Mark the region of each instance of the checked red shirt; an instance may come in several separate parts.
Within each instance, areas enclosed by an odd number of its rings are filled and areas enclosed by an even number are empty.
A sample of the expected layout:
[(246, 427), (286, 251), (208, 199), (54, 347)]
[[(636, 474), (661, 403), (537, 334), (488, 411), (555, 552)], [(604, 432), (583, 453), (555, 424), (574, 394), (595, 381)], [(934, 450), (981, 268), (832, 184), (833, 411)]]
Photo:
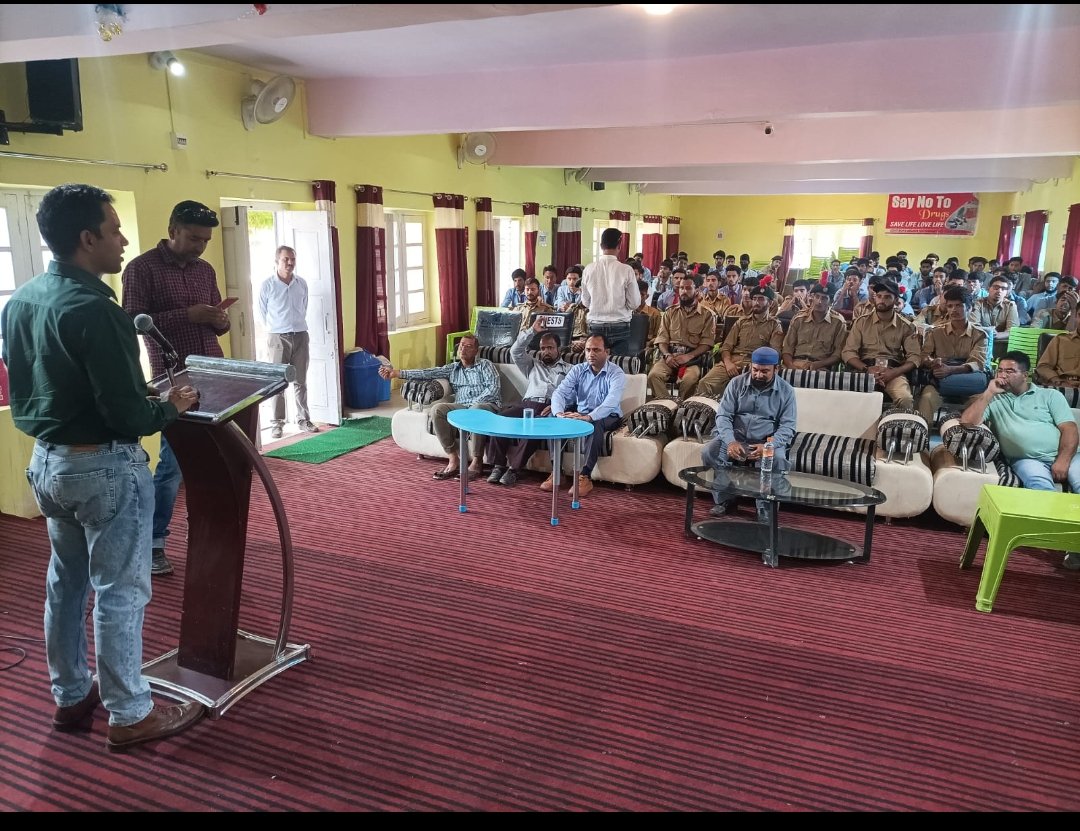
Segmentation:
[[(228, 324), (219, 331), (208, 325), (188, 322), (187, 308), (195, 304), (218, 305), (221, 301), (214, 268), (202, 258), (181, 266), (168, 247), (168, 241), (163, 239), (156, 247), (132, 259), (125, 268), (122, 277), (122, 304), (125, 311), (133, 317), (141, 313), (149, 314), (156, 326), (178, 352), (182, 366), (188, 355), (224, 357), (217, 337), (230, 331)], [(150, 338), (145, 339), (154, 378), (164, 373), (165, 369), (160, 347)]]

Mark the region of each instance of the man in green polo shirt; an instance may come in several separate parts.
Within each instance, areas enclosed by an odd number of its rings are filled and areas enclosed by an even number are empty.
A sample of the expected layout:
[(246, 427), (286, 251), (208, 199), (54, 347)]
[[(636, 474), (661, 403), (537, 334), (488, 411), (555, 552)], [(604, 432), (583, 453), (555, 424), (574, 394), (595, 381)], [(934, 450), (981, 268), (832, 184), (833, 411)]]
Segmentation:
[[(1055, 490), (1055, 483), (1068, 483), (1073, 493), (1080, 493), (1080, 457), (1077, 453), (1080, 436), (1072, 411), (1058, 390), (1034, 386), (1029, 383), (1030, 360), (1025, 352), (1010, 351), (1000, 360), (995, 379), (982, 394), (973, 399), (961, 416), (963, 426), (977, 426), (985, 422), (999, 440), (1003, 455), (1026, 488), (1041, 490)], [(1065, 568), (1080, 569), (1080, 554), (1068, 553), (1065, 559)]]
[[(149, 684), (142, 671), (144, 609), (150, 598), (151, 526), (154, 507), (153, 481), (139, 437), (156, 433), (197, 402), (197, 393), (189, 386), (170, 389), (159, 398), (149, 398), (139, 359), (136, 330), (101, 275), (120, 273), (126, 241), (110, 194), (91, 185), (69, 184), (56, 187), (43, 197), (37, 215), (40, 234), (55, 256), (47, 270), (16, 290), (0, 315), (4, 360), (9, 368), (12, 417), (16, 428), (37, 439), (27, 473), (41, 513), (46, 517), (51, 549), (47, 575), (44, 627), (46, 659), (56, 706), (52, 726), (59, 731), (86, 730), (99, 703), (110, 712), (106, 746), (113, 751), (176, 734), (195, 723), (206, 711), (200, 702), (155, 707)], [(92, 590), (97, 683), (89, 670), (85, 607)]]

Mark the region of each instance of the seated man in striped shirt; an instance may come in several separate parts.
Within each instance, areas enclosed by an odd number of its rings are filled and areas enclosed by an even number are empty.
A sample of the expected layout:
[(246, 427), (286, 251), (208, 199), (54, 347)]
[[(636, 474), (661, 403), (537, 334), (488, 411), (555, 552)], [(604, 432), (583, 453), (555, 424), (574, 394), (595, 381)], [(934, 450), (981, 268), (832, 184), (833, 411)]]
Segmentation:
[[(476, 334), (463, 335), (458, 346), (458, 360), (441, 367), (413, 370), (400, 370), (387, 366), (380, 367), (379, 374), (384, 379), (422, 380), (447, 379), (454, 395), (454, 402), (438, 402), (430, 408), (430, 416), (434, 432), (448, 458), (446, 467), (434, 473), (433, 478), (439, 481), (459, 477), (458, 429), (450, 424), (447, 417), (451, 410), (467, 408), (479, 408), (497, 412), (500, 407), (501, 382), (493, 363), (486, 359), (478, 358), (479, 342)], [(469, 479), (477, 478), (481, 474), (485, 437), (474, 434), (470, 448)]]

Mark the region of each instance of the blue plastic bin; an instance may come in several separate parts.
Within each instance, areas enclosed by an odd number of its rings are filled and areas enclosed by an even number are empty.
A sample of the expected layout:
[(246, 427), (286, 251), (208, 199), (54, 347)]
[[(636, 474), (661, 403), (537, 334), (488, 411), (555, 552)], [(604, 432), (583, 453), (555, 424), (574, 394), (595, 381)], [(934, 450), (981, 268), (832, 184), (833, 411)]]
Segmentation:
[(363, 350), (348, 354), (345, 360), (345, 396), (347, 406), (353, 409), (373, 408), (378, 406), (382, 387), (384, 383), (388, 385), (389, 381), (384, 382), (378, 373), (381, 362), (374, 356)]

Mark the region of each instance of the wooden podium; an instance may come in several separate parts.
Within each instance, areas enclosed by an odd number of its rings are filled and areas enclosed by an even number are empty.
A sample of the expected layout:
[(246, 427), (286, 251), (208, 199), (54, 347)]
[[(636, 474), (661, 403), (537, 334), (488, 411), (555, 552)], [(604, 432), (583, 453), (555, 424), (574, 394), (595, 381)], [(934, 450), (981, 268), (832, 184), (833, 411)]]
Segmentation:
[[(310, 646), (287, 643), (293, 592), (293, 563), (291, 538), (282, 500), (255, 442), (258, 428), (258, 404), (285, 389), (296, 371), (290, 365), (190, 356), (185, 370), (174, 374), (176, 386), (193, 385), (200, 393), (199, 404), (163, 431), (177, 458), (184, 479), (188, 516), (187, 560), (179, 647), (143, 665), (152, 688), (166, 696), (203, 702), (211, 718), (218, 718), (242, 697), (267, 680), (310, 657)], [(275, 638), (261, 637), (239, 629), (252, 470), (258, 474), (271, 503), (279, 534), (282, 562), (282, 594), (279, 626)], [(163, 375), (150, 383), (162, 392), (170, 386), (170, 379)]]

